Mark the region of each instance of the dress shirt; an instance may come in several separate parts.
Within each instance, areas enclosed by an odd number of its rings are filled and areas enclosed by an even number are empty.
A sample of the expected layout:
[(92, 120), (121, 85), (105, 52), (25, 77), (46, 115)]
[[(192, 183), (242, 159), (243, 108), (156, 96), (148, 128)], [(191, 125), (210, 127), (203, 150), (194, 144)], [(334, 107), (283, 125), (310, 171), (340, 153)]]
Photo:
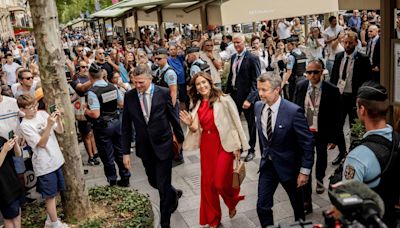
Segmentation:
[(369, 53), (369, 58), (372, 66), (373, 63), (373, 57), (374, 51), (376, 44), (377, 40), (379, 39), (379, 35), (377, 35), (369, 42), (371, 42), (371, 46), (368, 55)]
[(343, 69), (345, 65), (346, 59), (348, 56), (349, 58), (346, 73), (345, 86), (343, 90), (343, 92), (348, 93), (352, 93), (352, 80), (354, 65), (355, 58), (354, 58), (357, 53), (357, 52), (355, 49), (353, 53), (349, 55), (345, 52), (344, 55), (343, 60), (342, 58), (340, 68), (339, 75), (339, 79), (343, 78), (342, 77)]
[[(153, 95), (152, 93), (152, 89), (154, 92), (154, 84), (151, 84), (148, 89), (144, 92), (145, 94), (146, 92), (147, 96), (145, 96), (147, 102), (148, 110), (148, 118), (150, 118), (152, 95)], [(143, 98), (143, 93), (138, 93), (139, 99), (141, 103)], [(146, 114), (147, 113), (143, 112), (143, 115), (146, 120)]]
[(244, 49), (241, 53), (237, 53), (236, 57), (233, 63), (231, 68), (232, 72), (232, 86), (235, 87), (235, 84), (238, 71), (239, 72), (241, 65), (242, 62), (246, 51), (248, 50)]
[(267, 136), (267, 131), (266, 133), (267, 126), (268, 112), (268, 108), (271, 108), (271, 116), (272, 132), (273, 134), (279, 109), (281, 101), (281, 97), (279, 97), (277, 101), (271, 106), (270, 106), (267, 104), (266, 103), (262, 111), (261, 118), (261, 123), (263, 135), (269, 140)]

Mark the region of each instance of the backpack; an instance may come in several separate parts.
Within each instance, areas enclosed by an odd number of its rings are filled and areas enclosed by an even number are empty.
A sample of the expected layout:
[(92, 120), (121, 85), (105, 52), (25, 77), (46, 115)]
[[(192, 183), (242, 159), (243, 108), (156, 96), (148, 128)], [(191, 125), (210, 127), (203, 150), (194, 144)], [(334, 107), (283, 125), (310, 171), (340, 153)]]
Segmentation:
[[(392, 142), (382, 136), (378, 135), (370, 135), (360, 140), (356, 140), (352, 141), (349, 151), (345, 156), (345, 158), (350, 151), (359, 145), (363, 145), (369, 148), (375, 155), (379, 162), (381, 169), (381, 173), (376, 176), (370, 180), (364, 182), (365, 184), (369, 184), (373, 182), (379, 178), (384, 174), (390, 169), (392, 165), (397, 165), (392, 163), (393, 159), (392, 158), (396, 156), (400, 153), (399, 140), (399, 135), (393, 129), (392, 136)], [(329, 178), (329, 189), (332, 189), (332, 185), (342, 181), (343, 167), (345, 160), (344, 158), (339, 165), (332, 174)]]

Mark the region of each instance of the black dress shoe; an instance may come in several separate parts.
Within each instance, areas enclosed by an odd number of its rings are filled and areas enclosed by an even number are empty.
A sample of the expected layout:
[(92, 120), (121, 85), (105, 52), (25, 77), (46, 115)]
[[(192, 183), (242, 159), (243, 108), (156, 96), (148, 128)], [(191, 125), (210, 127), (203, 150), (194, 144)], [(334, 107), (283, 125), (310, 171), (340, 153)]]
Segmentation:
[(311, 214), (313, 212), (312, 203), (310, 202), (304, 202), (304, 213), (307, 214)]
[(121, 187), (129, 187), (130, 185), (129, 179), (126, 180), (122, 179), (120, 180), (118, 180), (116, 184)]
[(109, 183), (110, 188), (111, 187), (116, 185), (117, 183), (117, 181), (115, 180), (110, 180)]
[(174, 213), (177, 209), (178, 208), (179, 200), (182, 196), (183, 195), (183, 191), (179, 189), (176, 189), (176, 194), (174, 206), (171, 209), (171, 213)]
[(332, 162), (332, 165), (339, 165), (342, 160), (344, 157), (342, 155), (338, 155)]
[(325, 189), (323, 185), (317, 184), (316, 188), (316, 192), (317, 194), (321, 194), (324, 193)]
[(255, 155), (255, 153), (253, 152), (249, 152), (245, 158), (244, 161), (247, 162), (252, 161), (254, 159)]

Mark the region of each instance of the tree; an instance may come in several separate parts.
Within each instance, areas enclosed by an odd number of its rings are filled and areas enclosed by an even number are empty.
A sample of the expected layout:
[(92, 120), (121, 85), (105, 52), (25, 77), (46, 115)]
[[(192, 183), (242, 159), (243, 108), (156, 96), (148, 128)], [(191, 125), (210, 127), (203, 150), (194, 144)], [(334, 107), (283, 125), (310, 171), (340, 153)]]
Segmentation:
[(65, 56), (61, 46), (57, 9), (55, 0), (29, 0), (33, 24), (33, 29), (35, 36), (39, 58), (40, 76), (46, 104), (56, 104), (59, 109), (63, 112), (63, 117), (65, 128), (65, 132), (57, 137), (61, 149), (65, 159), (65, 164), (63, 169), (67, 188), (65, 192), (65, 197), (63, 197), (63, 206), (64, 212), (68, 221), (73, 221), (79, 218), (83, 218), (87, 216), (90, 210), (88, 194), (83, 176), (82, 158), (80, 154), (75, 126), (75, 120), (68, 92), (67, 83), (64, 70)]

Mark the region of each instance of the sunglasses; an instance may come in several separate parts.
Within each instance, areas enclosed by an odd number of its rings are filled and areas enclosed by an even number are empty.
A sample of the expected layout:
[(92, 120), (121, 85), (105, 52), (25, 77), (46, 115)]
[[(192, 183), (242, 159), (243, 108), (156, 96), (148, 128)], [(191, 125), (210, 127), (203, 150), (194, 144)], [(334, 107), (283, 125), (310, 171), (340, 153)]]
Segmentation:
[(80, 68), (88, 68), (88, 66), (80, 66)]
[(214, 45), (204, 45), (207, 47), (212, 47)]
[(322, 71), (318, 70), (309, 70), (311, 71), (306, 71), (306, 73), (310, 75), (313, 74), (318, 74)]
[(160, 57), (156, 57), (155, 60), (160, 61), (158, 60), (164, 59)]
[(24, 77), (26, 78), (22, 78), (28, 80), (33, 80), (34, 77)]

